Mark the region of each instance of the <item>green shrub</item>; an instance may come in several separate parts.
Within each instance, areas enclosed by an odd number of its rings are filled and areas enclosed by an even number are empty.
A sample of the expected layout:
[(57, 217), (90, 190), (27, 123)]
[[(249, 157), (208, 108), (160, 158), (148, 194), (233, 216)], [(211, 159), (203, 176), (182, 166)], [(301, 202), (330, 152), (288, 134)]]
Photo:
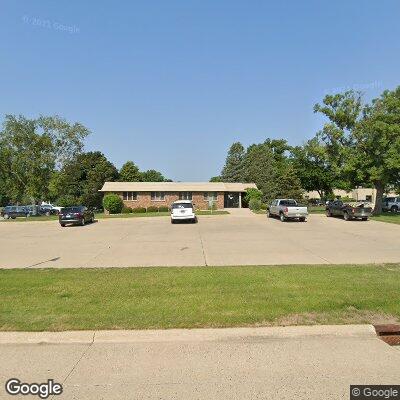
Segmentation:
[(116, 194), (108, 194), (104, 196), (103, 201), (103, 207), (112, 214), (116, 214), (121, 213), (122, 210), (124, 205), (122, 199)]
[(132, 213), (132, 209), (133, 208), (124, 206), (122, 209), (122, 214), (127, 214)]
[(250, 205), (250, 200), (255, 199), (257, 199), (261, 201), (263, 195), (261, 191), (255, 188), (248, 188), (247, 190), (246, 188), (246, 193), (244, 197), (245, 202), (249, 203)]
[(146, 213), (146, 208), (140, 207), (136, 208), (133, 208), (132, 211), (134, 213)]
[(165, 206), (160, 206), (158, 209), (159, 212), (168, 212), (169, 210), (169, 208)]
[(261, 200), (256, 198), (251, 198), (249, 202), (249, 208), (254, 211), (257, 211), (261, 209)]
[(262, 203), (260, 207), (261, 210), (267, 210), (268, 206), (266, 203)]
[(147, 208), (147, 212), (158, 212), (158, 207), (152, 206), (148, 207)]

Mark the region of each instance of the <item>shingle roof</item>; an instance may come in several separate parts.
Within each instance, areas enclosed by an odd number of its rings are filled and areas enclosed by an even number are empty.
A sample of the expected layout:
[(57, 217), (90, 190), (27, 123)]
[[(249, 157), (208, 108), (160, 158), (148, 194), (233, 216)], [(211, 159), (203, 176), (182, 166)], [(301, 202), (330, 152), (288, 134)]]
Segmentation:
[(134, 191), (140, 192), (159, 191), (170, 192), (189, 191), (194, 192), (198, 191), (201, 192), (205, 191), (226, 192), (245, 192), (247, 188), (257, 188), (254, 183), (236, 183), (214, 182), (105, 182), (100, 192), (111, 192)]

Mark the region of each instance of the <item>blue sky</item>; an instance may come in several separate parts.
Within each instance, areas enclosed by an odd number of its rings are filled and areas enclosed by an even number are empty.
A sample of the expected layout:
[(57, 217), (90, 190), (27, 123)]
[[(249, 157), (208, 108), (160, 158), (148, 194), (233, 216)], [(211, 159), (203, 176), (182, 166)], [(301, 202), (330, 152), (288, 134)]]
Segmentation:
[(173, 180), (206, 180), (220, 172), (228, 148), (233, 141), (240, 141), (245, 145), (263, 141), (266, 137), (285, 138), (292, 144), (300, 144), (319, 129), (324, 120), (312, 112), (313, 105), (327, 93), (347, 88), (362, 89), (367, 99), (375, 97), (386, 88), (392, 89), (399, 84), (400, 58), (400, 2), (394, 1), (259, 1), (192, 0), (132, 1), (31, 1), (2, 0), (0, 17), (1, 52), (0, 73), (0, 111), (2, 118), (6, 114), (23, 114), (29, 117), (58, 114), (70, 121), (80, 121), (93, 132), (86, 144), (86, 150), (101, 150), (119, 168), (125, 160), (133, 160), (143, 169), (155, 168)]

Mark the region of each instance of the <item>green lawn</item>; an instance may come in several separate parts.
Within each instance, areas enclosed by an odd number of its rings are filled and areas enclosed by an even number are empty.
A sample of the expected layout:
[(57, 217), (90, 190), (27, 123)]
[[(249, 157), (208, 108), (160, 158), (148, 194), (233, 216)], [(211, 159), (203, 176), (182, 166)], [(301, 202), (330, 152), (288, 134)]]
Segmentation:
[[(170, 216), (170, 212), (149, 212), (145, 213), (140, 213), (120, 214), (106, 215), (102, 213), (103, 214), (96, 214), (96, 218), (98, 219), (111, 218), (121, 218), (144, 217), (149, 217), (166, 216)], [(212, 211), (212, 212), (208, 210), (198, 210), (197, 212), (196, 210), (196, 215), (225, 215), (230, 213), (227, 211), (222, 210)]]
[[(99, 213), (95, 214), (95, 218), (98, 219), (121, 218), (127, 218), (150, 217), (154, 217), (169, 216), (171, 212), (149, 212), (147, 213), (140, 213), (120, 214), (106, 215), (103, 213)], [(36, 217), (32, 216), (27, 218), (23, 217), (15, 218), (17, 219), (12, 219), (4, 220), (4, 222), (24, 222), (41, 221), (45, 221), (58, 220), (58, 216), (54, 215), (49, 216), (40, 216)], [(228, 211), (220, 210), (214, 211), (204, 210), (196, 211), (196, 215), (225, 215), (230, 213)]]
[(309, 206), (308, 209), (309, 213), (312, 214), (325, 214), (326, 210), (325, 206)]
[(33, 216), (25, 218), (26, 217), (20, 217), (13, 219), (2, 220), (2, 222), (8, 222), (6, 223), (17, 222), (26, 222), (41, 221), (45, 221), (58, 220), (58, 216), (57, 215), (43, 216)]
[(54, 330), (179, 328), (252, 326), (286, 324), (340, 323), (364, 323), (380, 321), (397, 321), (400, 317), (400, 264), (376, 265), (235, 267), (138, 268), (114, 269), (27, 269), (0, 270), (0, 330), (22, 330), (27, 331)]
[(119, 214), (113, 214), (107, 215), (103, 213), (100, 213), (95, 215), (96, 219), (100, 219), (127, 218), (148, 217), (155, 217), (168, 216), (171, 214), (168, 212), (150, 212), (146, 213), (139, 213)]
[(387, 212), (385, 213), (380, 214), (382, 215), (372, 216), (371, 219), (373, 220), (383, 222), (398, 224), (400, 224), (400, 213), (391, 213)]

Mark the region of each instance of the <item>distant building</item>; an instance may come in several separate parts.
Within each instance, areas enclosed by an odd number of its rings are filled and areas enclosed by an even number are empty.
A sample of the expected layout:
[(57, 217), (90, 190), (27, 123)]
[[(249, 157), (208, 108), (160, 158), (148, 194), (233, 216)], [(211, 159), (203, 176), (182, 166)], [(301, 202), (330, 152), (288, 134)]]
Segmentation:
[(192, 200), (197, 209), (208, 209), (211, 203), (214, 203), (217, 209), (230, 208), (242, 208), (242, 198), (245, 193), (247, 188), (257, 188), (254, 183), (235, 183), (213, 182), (105, 182), (101, 190), (104, 194), (115, 193), (119, 195), (123, 201), (125, 206), (133, 208), (157, 206), (156, 207), (164, 206), (169, 207), (175, 200)]
[[(357, 201), (367, 201), (375, 203), (376, 195), (376, 189), (372, 188), (358, 188), (348, 191), (338, 189), (334, 189), (333, 192), (336, 198), (341, 198), (348, 197)], [(311, 192), (306, 192), (305, 197), (309, 199), (321, 199), (317, 191), (309, 191)], [(385, 195), (390, 196), (396, 196), (395, 192), (389, 192)]]

